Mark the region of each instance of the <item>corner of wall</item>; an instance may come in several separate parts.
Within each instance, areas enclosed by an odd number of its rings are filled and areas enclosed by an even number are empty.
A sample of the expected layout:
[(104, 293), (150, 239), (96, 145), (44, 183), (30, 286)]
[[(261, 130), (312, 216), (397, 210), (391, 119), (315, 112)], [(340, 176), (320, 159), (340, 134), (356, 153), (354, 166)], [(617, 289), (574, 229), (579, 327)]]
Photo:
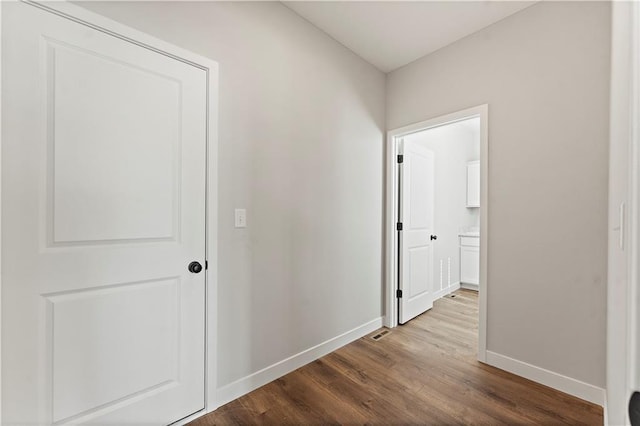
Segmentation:
[(216, 393), (217, 407), (221, 406), (238, 398), (309, 363), (314, 361), (382, 327), (384, 318), (380, 317), (359, 326), (342, 334), (273, 364), (249, 375), (217, 389)]
[(487, 351), (486, 363), (490, 365), (563, 392), (604, 407), (606, 393), (604, 389), (592, 385), (560, 374), (495, 352)]

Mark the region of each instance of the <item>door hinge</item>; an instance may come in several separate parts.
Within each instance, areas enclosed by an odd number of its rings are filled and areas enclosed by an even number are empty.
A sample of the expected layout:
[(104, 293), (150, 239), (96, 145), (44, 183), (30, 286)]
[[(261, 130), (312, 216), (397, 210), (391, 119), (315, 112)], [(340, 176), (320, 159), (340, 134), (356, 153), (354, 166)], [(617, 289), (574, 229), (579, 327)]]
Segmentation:
[(403, 155), (399, 154), (401, 155), (397, 155), (397, 163), (403, 163)]
[(396, 292), (396, 297), (398, 298), (402, 298), (403, 296), (403, 291), (400, 289), (399, 288)]
[(402, 222), (398, 222), (397, 225), (396, 229), (398, 230), (396, 231), (401, 231), (403, 230), (403, 226)]

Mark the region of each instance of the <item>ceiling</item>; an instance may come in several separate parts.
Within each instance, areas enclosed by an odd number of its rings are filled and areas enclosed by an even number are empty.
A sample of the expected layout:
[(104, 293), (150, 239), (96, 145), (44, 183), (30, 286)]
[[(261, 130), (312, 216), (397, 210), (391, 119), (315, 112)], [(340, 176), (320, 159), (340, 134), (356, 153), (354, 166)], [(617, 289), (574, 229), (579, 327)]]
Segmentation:
[(535, 3), (535, 1), (283, 1), (285, 5), (358, 55), (384, 72), (390, 72), (417, 59), (509, 16)]

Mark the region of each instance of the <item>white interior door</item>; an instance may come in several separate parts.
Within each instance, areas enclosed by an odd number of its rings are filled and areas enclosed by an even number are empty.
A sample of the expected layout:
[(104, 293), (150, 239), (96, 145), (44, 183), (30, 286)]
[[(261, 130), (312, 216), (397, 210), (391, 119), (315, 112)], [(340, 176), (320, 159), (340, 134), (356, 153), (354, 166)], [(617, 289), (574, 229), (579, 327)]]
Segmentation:
[(186, 269), (193, 260), (205, 265), (206, 72), (188, 64), (25, 3), (3, 4), (2, 243), (2, 424), (168, 424), (204, 408), (204, 368), (205, 272), (191, 273)]
[(433, 307), (433, 269), (434, 217), (434, 156), (433, 152), (414, 143), (405, 141), (401, 169), (401, 220), (403, 227), (401, 234), (400, 273), (399, 288), (402, 294), (399, 300), (399, 323), (403, 324), (418, 315)]

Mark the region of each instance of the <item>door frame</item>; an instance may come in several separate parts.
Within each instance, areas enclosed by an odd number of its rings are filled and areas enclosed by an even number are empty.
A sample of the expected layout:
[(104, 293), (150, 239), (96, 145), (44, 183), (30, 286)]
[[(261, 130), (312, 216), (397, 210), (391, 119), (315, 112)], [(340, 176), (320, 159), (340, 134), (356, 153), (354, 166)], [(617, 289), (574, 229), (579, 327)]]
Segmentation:
[(640, 391), (640, 370), (634, 361), (640, 356), (640, 269), (638, 261), (640, 254), (640, 57), (640, 5), (636, 2), (613, 2), (612, 7), (612, 44), (610, 118), (608, 252), (607, 311), (607, 377), (605, 401), (605, 424), (629, 424), (628, 405), (632, 391)]
[[(183, 424), (216, 409), (219, 405), (216, 393), (217, 375), (217, 331), (218, 269), (217, 260), (218, 246), (217, 241), (218, 229), (218, 97), (219, 66), (216, 61), (194, 53), (90, 11), (66, 1), (49, 2), (45, 4), (36, 1), (22, 0), (26, 4), (46, 11), (174, 59), (204, 70), (207, 75), (207, 109), (206, 184), (205, 225), (206, 235), (205, 258), (209, 265), (205, 272), (205, 353), (205, 409), (191, 415), (173, 424)], [(3, 2), (0, 2), (0, 47), (2, 40), (2, 29), (1, 25)], [(0, 108), (0, 131), (2, 127), (2, 112)], [(2, 366), (0, 357), (0, 381), (2, 376)], [(0, 298), (3, 285), (0, 277)], [(1, 398), (0, 399), (0, 420), (2, 415)], [(2, 175), (0, 162), (0, 189)], [(0, 132), (0, 146), (2, 146), (2, 137)], [(0, 207), (2, 202), (2, 195), (0, 191)], [(0, 272), (2, 266), (0, 256)], [(2, 340), (0, 334), (0, 350)]]
[(386, 155), (386, 223), (385, 266), (386, 271), (385, 288), (385, 307), (384, 326), (391, 328), (396, 327), (398, 323), (398, 314), (396, 292), (398, 285), (398, 257), (397, 252), (398, 242), (396, 224), (399, 220), (398, 215), (398, 165), (396, 157), (399, 153), (399, 142), (402, 137), (422, 131), (471, 118), (480, 117), (480, 162), (481, 166), (480, 213), (480, 269), (479, 292), (479, 315), (478, 360), (486, 363), (487, 292), (488, 282), (488, 193), (489, 189), (488, 178), (489, 163), (488, 158), (488, 104), (483, 104), (391, 130), (387, 132)]

